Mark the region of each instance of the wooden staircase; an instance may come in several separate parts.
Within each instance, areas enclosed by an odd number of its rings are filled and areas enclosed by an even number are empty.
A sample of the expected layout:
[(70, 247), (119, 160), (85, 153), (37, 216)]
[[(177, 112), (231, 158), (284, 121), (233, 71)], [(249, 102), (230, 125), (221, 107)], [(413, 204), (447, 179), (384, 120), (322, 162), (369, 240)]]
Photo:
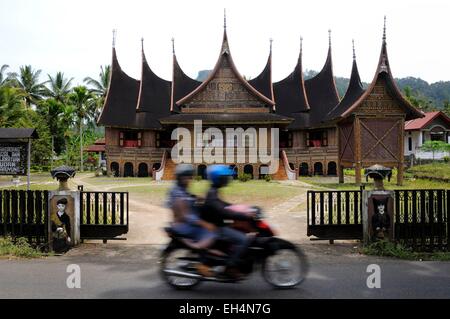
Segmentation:
[(176, 165), (172, 160), (171, 158), (167, 158), (166, 161), (163, 175), (162, 180), (174, 180), (175, 178), (175, 171)]
[(286, 173), (286, 169), (284, 163), (284, 162), (280, 157), (278, 171), (274, 174), (272, 175), (272, 179), (275, 180), (287, 180), (288, 178), (287, 174)]

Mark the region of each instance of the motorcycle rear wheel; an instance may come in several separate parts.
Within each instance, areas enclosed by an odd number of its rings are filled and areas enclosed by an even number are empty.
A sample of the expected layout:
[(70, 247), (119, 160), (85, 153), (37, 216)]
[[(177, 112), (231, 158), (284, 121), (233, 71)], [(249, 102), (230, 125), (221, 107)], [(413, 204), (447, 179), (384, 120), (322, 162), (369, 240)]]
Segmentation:
[(272, 254), (266, 257), (262, 265), (262, 273), (264, 280), (274, 287), (280, 289), (284, 289), (293, 288), (303, 282), (307, 274), (308, 264), (305, 256), (299, 248), (282, 248), (277, 250)]
[(187, 290), (191, 289), (199, 284), (201, 280), (194, 278), (187, 278), (185, 277), (168, 274), (163, 270), (172, 270), (185, 272), (191, 270), (192, 272), (195, 264), (194, 260), (198, 260), (199, 257), (197, 253), (194, 252), (189, 249), (180, 247), (178, 248), (174, 248), (167, 252), (162, 256), (161, 267), (161, 273), (164, 281), (174, 288), (180, 290)]

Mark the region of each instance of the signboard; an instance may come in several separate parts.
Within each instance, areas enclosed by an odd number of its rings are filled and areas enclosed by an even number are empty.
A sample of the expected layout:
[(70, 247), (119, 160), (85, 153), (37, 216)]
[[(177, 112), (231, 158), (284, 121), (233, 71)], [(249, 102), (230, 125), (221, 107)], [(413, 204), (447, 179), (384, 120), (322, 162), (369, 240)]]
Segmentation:
[(0, 142), (0, 175), (27, 175), (27, 153), (28, 155), (27, 147), (27, 143), (19, 142), (12, 143)]

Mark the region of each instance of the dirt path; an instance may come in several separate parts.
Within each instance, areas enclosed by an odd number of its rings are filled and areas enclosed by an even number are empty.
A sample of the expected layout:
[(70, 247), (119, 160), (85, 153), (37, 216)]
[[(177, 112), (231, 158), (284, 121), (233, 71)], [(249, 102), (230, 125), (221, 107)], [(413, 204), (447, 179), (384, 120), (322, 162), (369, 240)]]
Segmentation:
[[(153, 202), (143, 194), (135, 193), (131, 193), (129, 199), (129, 224), (130, 228), (129, 232), (125, 237), (128, 239), (124, 243), (131, 244), (163, 244), (167, 242), (167, 238), (162, 229), (171, 220), (171, 212), (161, 204)], [(299, 194), (281, 203), (266, 211), (266, 217), (268, 221), (281, 237), (296, 242), (310, 242), (306, 235), (306, 210), (296, 210), (301, 204), (305, 204), (307, 199), (306, 195), (307, 189), (311, 187), (309, 184), (301, 182), (287, 181), (283, 183), (298, 187)], [(81, 176), (72, 180), (73, 183), (84, 186), (89, 189), (95, 189), (101, 191), (108, 191), (119, 187), (126, 189), (127, 187), (142, 186), (142, 184), (138, 184), (132, 183), (124, 185), (93, 185), (87, 181), (87, 176)]]

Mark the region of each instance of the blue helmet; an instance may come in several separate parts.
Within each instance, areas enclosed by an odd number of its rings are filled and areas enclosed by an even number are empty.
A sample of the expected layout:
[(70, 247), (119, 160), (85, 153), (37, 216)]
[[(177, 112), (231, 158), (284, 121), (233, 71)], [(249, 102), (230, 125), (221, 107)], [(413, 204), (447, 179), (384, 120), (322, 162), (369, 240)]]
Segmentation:
[(211, 165), (213, 166), (209, 166), (207, 170), (207, 174), (208, 180), (210, 180), (213, 186), (218, 188), (223, 187), (227, 185), (231, 176), (233, 176), (234, 172), (233, 171), (229, 166), (225, 165)]

